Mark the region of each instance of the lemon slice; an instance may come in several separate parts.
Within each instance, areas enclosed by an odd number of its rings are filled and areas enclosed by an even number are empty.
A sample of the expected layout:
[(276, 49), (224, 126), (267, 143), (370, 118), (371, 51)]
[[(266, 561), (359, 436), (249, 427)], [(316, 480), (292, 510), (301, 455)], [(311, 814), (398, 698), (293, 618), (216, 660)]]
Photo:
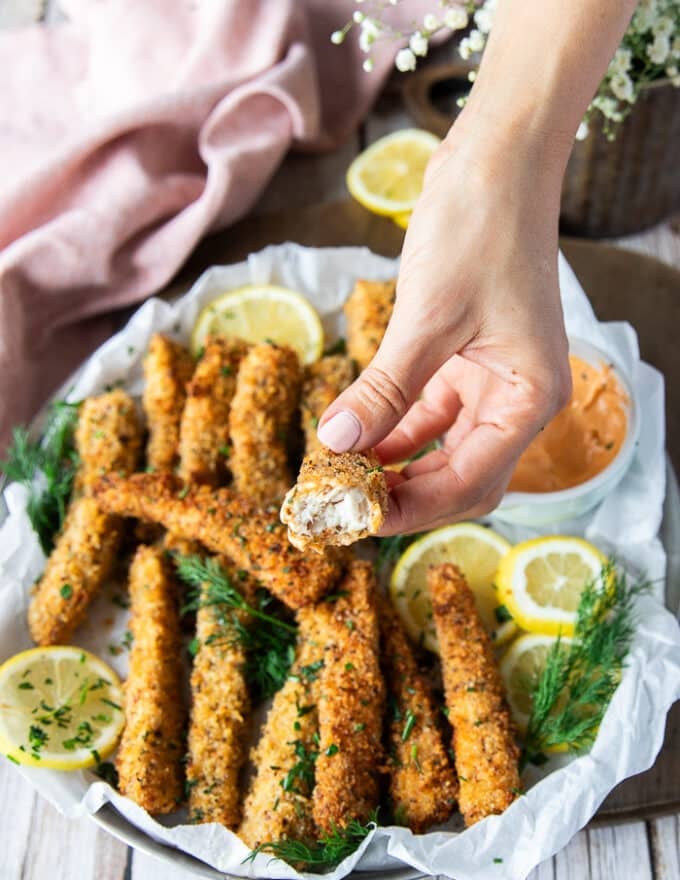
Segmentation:
[(348, 188), (352, 196), (367, 209), (377, 214), (391, 216), (411, 213), (422, 188), (426, 166), (432, 154), (440, 143), (440, 139), (428, 132), (420, 129), (405, 129), (381, 138), (356, 157), (349, 167), (346, 178)]
[(12, 657), (0, 667), (0, 750), (16, 763), (59, 770), (74, 770), (92, 766), (114, 749), (124, 725), (122, 686), (115, 672), (95, 656), (79, 648), (68, 646), (55, 646), (27, 650)]
[[(506, 696), (513, 716), (521, 733), (525, 733), (528, 725), (532, 707), (532, 694), (545, 667), (546, 659), (550, 650), (556, 641), (556, 636), (528, 634), (519, 637), (512, 643), (502, 658), (500, 665), (500, 672), (504, 684)], [(566, 646), (573, 640), (561, 637), (560, 644)]]
[(497, 577), (499, 597), (521, 628), (535, 633), (573, 635), (579, 601), (586, 583), (598, 580), (606, 558), (598, 549), (583, 539), (567, 536), (551, 536), (529, 540), (514, 546), (501, 562)]
[(207, 305), (198, 316), (192, 332), (191, 347), (194, 355), (198, 355), (208, 336), (236, 337), (252, 343), (258, 343), (270, 340), (278, 344), (289, 346), (297, 352), (303, 364), (312, 363), (321, 356), (323, 349), (323, 329), (318, 314), (303, 295), (291, 289), (273, 285), (250, 285), (223, 293)]
[(475, 595), (480, 618), (496, 644), (504, 643), (514, 635), (516, 627), (513, 621), (504, 618), (494, 586), (494, 578), (501, 559), (512, 547), (503, 537), (489, 529), (473, 523), (460, 523), (432, 531), (410, 545), (398, 561), (392, 574), (390, 585), (392, 601), (400, 615), (407, 631), (414, 641), (420, 642), (429, 650), (439, 652), (427, 584), (427, 571), (430, 566), (448, 562), (455, 563), (462, 571)]
[(406, 213), (395, 214), (391, 219), (399, 228), (403, 229), (407, 229), (411, 216), (411, 212), (404, 212)]

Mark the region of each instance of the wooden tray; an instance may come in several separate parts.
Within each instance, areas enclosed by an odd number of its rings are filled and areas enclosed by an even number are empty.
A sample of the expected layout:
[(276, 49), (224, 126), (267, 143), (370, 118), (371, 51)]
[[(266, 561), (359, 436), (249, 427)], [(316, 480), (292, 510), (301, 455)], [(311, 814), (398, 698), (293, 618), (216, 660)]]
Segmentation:
[[(666, 378), (667, 447), (675, 469), (680, 468), (680, 348), (676, 342), (677, 328), (680, 324), (680, 273), (653, 259), (606, 245), (563, 237), (561, 247), (588, 295), (600, 320), (627, 320), (637, 328), (643, 358), (663, 372)], [(364, 245), (379, 254), (393, 257), (400, 254), (404, 233), (390, 221), (370, 214), (353, 201), (318, 205), (281, 214), (250, 217), (225, 231), (208, 237), (202, 242), (164, 295), (184, 293), (201, 273), (210, 265), (237, 262), (269, 244), (291, 241), (310, 246)], [(680, 810), (680, 701), (668, 715), (664, 747), (652, 769), (619, 785), (607, 798), (593, 821), (599, 823), (615, 820), (643, 819)], [(668, 605), (677, 614), (679, 598), (676, 591), (680, 584), (680, 502), (673, 467), (669, 465), (669, 486), (664, 519), (665, 545), (669, 554)]]

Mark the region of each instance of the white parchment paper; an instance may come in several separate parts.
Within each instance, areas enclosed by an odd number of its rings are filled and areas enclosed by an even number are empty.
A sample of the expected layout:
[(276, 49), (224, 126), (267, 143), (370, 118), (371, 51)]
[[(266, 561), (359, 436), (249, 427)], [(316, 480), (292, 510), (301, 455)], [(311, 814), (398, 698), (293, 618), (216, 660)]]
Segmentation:
[[(586, 339), (612, 356), (628, 372), (641, 409), (641, 430), (635, 460), (622, 482), (598, 508), (582, 520), (559, 524), (553, 531), (584, 535), (659, 582), (656, 596), (644, 596), (637, 605), (638, 625), (628, 663), (590, 754), (577, 758), (555, 756), (539, 771), (532, 767), (522, 781), (529, 789), (500, 816), (490, 817), (464, 832), (455, 819), (441, 830), (418, 836), (403, 828), (378, 828), (362, 847), (329, 875), (334, 880), (357, 868), (364, 870), (408, 865), (423, 873), (468, 880), (524, 878), (540, 861), (559, 851), (593, 814), (618, 781), (649, 768), (662, 745), (666, 712), (680, 693), (680, 637), (677, 620), (661, 603), (665, 556), (658, 534), (665, 491), (663, 377), (640, 360), (635, 332), (628, 324), (599, 324), (567, 261), (560, 257), (560, 282), (568, 333)], [(143, 356), (152, 333), (160, 330), (184, 342), (203, 305), (225, 290), (253, 282), (274, 282), (302, 291), (320, 313), (329, 342), (343, 333), (342, 305), (358, 278), (387, 279), (395, 276), (397, 263), (359, 248), (312, 249), (288, 244), (266, 248), (239, 265), (210, 268), (174, 306), (156, 299), (147, 300), (122, 331), (105, 343), (85, 364), (67, 395), (72, 401), (101, 392), (111, 383), (120, 382), (135, 395), (141, 393)], [(107, 801), (148, 836), (198, 857), (218, 870), (242, 876), (275, 877), (305, 877), (283, 863), (264, 855), (244, 865), (249, 850), (230, 832), (218, 825), (177, 825), (185, 814), (164, 818), (163, 825), (87, 771), (69, 773), (25, 768), (16, 769), (66, 816), (95, 812)], [(30, 586), (41, 571), (45, 560), (25, 514), (25, 491), (11, 485), (4, 495), (10, 513), (0, 532), (0, 661), (31, 645), (25, 619)], [(126, 627), (127, 612), (111, 603), (121, 584), (105, 587), (76, 640), (126, 674), (126, 652), (115, 655)], [(495, 527), (515, 541), (540, 532), (494, 522)]]

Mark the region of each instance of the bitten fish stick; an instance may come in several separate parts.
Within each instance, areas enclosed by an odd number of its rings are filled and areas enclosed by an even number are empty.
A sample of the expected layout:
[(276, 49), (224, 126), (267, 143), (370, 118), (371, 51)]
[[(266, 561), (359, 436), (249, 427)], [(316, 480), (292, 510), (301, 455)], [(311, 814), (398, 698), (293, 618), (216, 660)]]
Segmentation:
[(230, 643), (223, 631), (224, 627), (217, 619), (215, 605), (199, 605), (196, 620), (196, 636), (198, 647), (191, 676), (192, 701), (188, 738), (187, 784), (189, 788), (190, 820), (194, 822), (218, 822), (234, 831), (240, 820), (240, 798), (238, 774), (247, 756), (244, 741), (247, 715), (251, 707), (244, 673), (245, 653), (240, 643)]
[(335, 400), (354, 380), (354, 367), (351, 359), (340, 354), (324, 357), (305, 368), (301, 397), (301, 407), (302, 425), (305, 436), (305, 451), (307, 455), (325, 448), (317, 438), (317, 429), (319, 420), (325, 411)]
[(346, 302), (344, 308), (348, 328), (347, 343), (348, 354), (355, 360), (360, 370), (366, 368), (375, 355), (382, 340), (393, 311), (396, 294), (396, 284), (395, 280), (384, 282), (375, 282), (360, 280), (356, 284), (352, 293)]
[(319, 599), (331, 589), (340, 576), (342, 568), (341, 554), (306, 557), (289, 544), (275, 513), (262, 512), (228, 489), (213, 490), (205, 486), (182, 488), (180, 482), (168, 474), (136, 474), (126, 480), (113, 475), (102, 478), (97, 488), (97, 497), (102, 507), (110, 512), (160, 523), (173, 534), (198, 541), (213, 552), (228, 556), (237, 568), (247, 570), (278, 598), (291, 608), (296, 609)]
[(323, 646), (316, 629), (315, 606), (304, 609), (298, 616), (299, 624), (297, 657), (289, 678), (274, 698), (259, 742), (251, 756), (257, 770), (243, 806), (243, 821), (237, 834), (253, 849), (262, 843), (287, 839), (308, 840), (316, 837), (312, 813), (312, 792), (314, 781), (314, 766), (318, 745), (316, 741), (318, 728), (317, 705), (317, 682), (323, 655)]
[(302, 375), (297, 355), (292, 349), (265, 343), (252, 347), (241, 363), (236, 382), (236, 390), (231, 408), (229, 428), (232, 447), (229, 463), (236, 491), (261, 506), (279, 502), (293, 481), (288, 467), (286, 440), (292, 417), (299, 400)]
[(375, 605), (377, 588), (372, 564), (354, 560), (338, 589), (339, 597), (335, 601), (317, 604), (322, 642), (327, 646), (319, 679), (319, 753), (316, 762), (316, 784), (313, 794), (313, 818), (321, 830), (327, 832), (346, 827), (351, 820), (366, 822), (379, 803), (378, 773), (382, 756), (382, 722), (384, 707), (384, 684), (378, 662), (378, 625)]
[(121, 535), (119, 518), (103, 513), (95, 499), (82, 497), (71, 503), (62, 531), (50, 556), (29, 607), (28, 623), (32, 639), (39, 645), (68, 644), (74, 632), (84, 618), (89, 604), (103, 582), (113, 569)]
[(345, 546), (378, 531), (387, 512), (388, 498), (385, 474), (373, 452), (350, 452), (338, 454), (324, 448), (304, 458), (295, 486), (286, 494), (281, 510), (281, 519), (288, 527), (288, 538), (293, 545), (302, 550), (309, 547), (320, 552), (327, 546)]
[(87, 398), (80, 407), (75, 435), (75, 443), (80, 461), (79, 469), (76, 476), (76, 493), (91, 495), (93, 486), (104, 473), (111, 472), (127, 474), (135, 470), (139, 461), (142, 442), (142, 430), (132, 398), (123, 389), (116, 389), (98, 396)]
[(430, 568), (428, 580), (440, 653), (449, 719), (454, 731), (453, 742), (456, 769), (460, 783), (459, 808), (468, 827), (489, 815), (502, 813), (515, 798), (519, 790), (518, 749), (490, 639), (481, 622), (476, 608), (474, 596), (458, 568), (448, 563)]
[(187, 399), (180, 425), (180, 460), (179, 475), (186, 482), (202, 483), (215, 486), (223, 484), (227, 481), (230, 450), (229, 427), (229, 414), (236, 387), (236, 381), (239, 365), (248, 348), (246, 343), (239, 340), (213, 338), (206, 343), (205, 350), (196, 367), (187, 391)]
[(129, 674), (125, 686), (125, 709), (126, 723), (116, 762), (119, 778), (119, 791), (153, 814), (172, 812), (183, 798), (183, 728), (186, 718), (182, 698), (180, 628), (175, 585), (166, 570), (161, 549), (142, 545), (138, 548), (130, 569), (129, 584), (131, 607), (130, 626), (134, 639), (130, 653)]
[(395, 819), (420, 834), (431, 825), (445, 821), (451, 813), (457, 797), (458, 783), (447, 753), (437, 717), (438, 711), (429, 682), (418, 669), (412, 647), (397, 615), (389, 602), (383, 598), (379, 604), (379, 613), (381, 636), (381, 658), (389, 697), (388, 702), (388, 738), (390, 753), (388, 762), (390, 779), (389, 793)]
[(186, 399), (186, 385), (191, 377), (194, 366), (192, 357), (184, 347), (159, 333), (152, 335), (144, 362), (145, 385), (143, 395), (143, 407), (147, 417), (149, 436), (147, 448), (147, 465), (154, 470), (172, 470), (178, 460), (180, 422)]

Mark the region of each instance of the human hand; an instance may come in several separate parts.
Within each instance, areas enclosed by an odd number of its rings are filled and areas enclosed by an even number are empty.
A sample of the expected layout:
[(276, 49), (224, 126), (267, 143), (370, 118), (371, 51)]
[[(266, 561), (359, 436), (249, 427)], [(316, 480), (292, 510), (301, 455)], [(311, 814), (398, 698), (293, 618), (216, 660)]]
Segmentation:
[(329, 408), (319, 423), (319, 439), (336, 451), (374, 447), (385, 464), (412, 456), (432, 440), (443, 436), (443, 447), (408, 465), (400, 474), (388, 472), (391, 508), (381, 534), (409, 533), (484, 514), (498, 505), (519, 456), (533, 438), (570, 398), (571, 381), (557, 275), (559, 195), (565, 152), (536, 137), (518, 148), (474, 129), (477, 120), (463, 114), (428, 166), (423, 191), (410, 222), (403, 249), (394, 312), (379, 351), (360, 377)]

